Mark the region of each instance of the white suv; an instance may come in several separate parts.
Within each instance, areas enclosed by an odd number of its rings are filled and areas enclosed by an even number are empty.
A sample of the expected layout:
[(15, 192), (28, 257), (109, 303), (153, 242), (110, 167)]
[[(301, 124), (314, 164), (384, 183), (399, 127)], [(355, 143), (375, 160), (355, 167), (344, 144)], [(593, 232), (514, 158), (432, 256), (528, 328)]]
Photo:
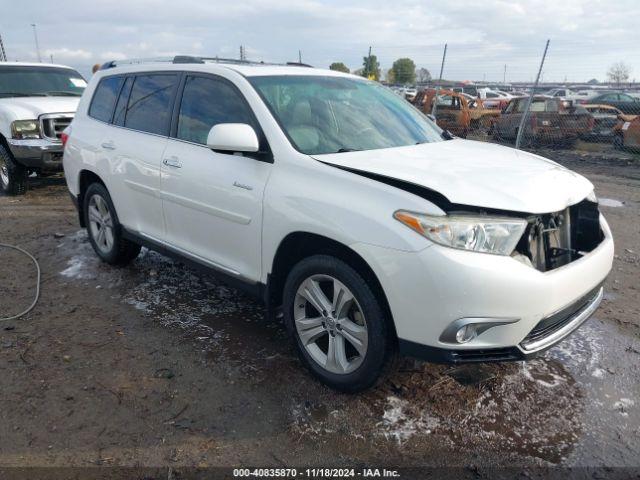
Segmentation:
[(610, 230), (599, 210), (591, 182), (549, 160), (511, 148), (453, 138), (399, 96), (375, 82), (339, 72), (294, 66), (239, 63), (177, 57), (173, 62), (114, 66), (95, 74), (82, 98), (64, 149), (64, 166), (69, 189), (97, 255), (108, 263), (122, 265), (134, 259), (143, 245), (210, 269), (263, 299), (270, 313), (281, 309), (302, 361), (326, 384), (344, 391), (358, 391), (373, 384), (394, 351), (434, 361), (469, 362), (524, 359), (546, 349), (568, 335), (593, 313), (603, 296), (602, 284), (611, 268), (614, 248)]
[(26, 192), (28, 175), (32, 173), (45, 174), (62, 170), (62, 147), (61, 136), (63, 131), (71, 122), (86, 83), (82, 76), (74, 69), (60, 65), (36, 63), (8, 62), (0, 62), (0, 188), (7, 194), (22, 194)]

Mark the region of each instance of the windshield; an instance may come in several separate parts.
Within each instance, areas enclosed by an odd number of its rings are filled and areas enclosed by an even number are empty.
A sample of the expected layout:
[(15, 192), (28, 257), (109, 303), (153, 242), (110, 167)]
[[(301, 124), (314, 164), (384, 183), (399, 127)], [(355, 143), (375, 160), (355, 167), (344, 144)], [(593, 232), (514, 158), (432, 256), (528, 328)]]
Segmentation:
[(297, 150), (308, 155), (389, 148), (443, 140), (441, 130), (432, 122), (405, 100), (379, 84), (374, 82), (341, 77), (321, 76), (261, 76), (248, 79), (263, 99)]
[(22, 96), (80, 96), (87, 84), (83, 78), (77, 71), (67, 68), (43, 67), (17, 66), (4, 66), (0, 67), (0, 98)]

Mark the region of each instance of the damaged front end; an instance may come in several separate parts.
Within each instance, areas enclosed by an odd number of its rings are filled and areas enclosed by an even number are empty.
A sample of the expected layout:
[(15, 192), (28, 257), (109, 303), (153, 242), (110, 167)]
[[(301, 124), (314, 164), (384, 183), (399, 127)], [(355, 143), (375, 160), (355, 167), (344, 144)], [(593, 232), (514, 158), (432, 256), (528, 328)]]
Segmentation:
[(604, 235), (600, 226), (598, 204), (586, 198), (581, 202), (558, 212), (528, 217), (528, 225), (512, 256), (516, 259), (543, 272), (549, 271), (570, 263), (582, 257), (595, 249), (604, 240)]

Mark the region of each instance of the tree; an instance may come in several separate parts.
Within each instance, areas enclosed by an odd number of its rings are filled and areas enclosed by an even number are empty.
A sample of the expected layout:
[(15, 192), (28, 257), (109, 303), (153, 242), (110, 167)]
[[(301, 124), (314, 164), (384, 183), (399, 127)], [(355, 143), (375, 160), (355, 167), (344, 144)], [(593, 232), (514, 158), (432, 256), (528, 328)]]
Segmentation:
[(395, 84), (396, 82), (395, 73), (393, 69), (392, 68), (386, 71), (386, 80), (388, 84)]
[(378, 81), (380, 78), (381, 71), (380, 70), (380, 65), (375, 54), (368, 57), (363, 57), (363, 64), (362, 75), (363, 77)]
[(593, 79), (590, 79), (587, 83), (591, 85), (596, 85), (600, 82), (595, 78), (591, 78)]
[(340, 62), (335, 62), (330, 65), (329, 69), (331, 70), (338, 71), (346, 73), (350, 73), (349, 69), (344, 63)]
[(615, 83), (618, 85), (625, 82), (629, 79), (631, 72), (631, 68), (626, 64), (622, 61), (619, 61), (610, 66), (607, 75), (610, 81)]
[(415, 83), (416, 76), (415, 67), (415, 63), (409, 58), (401, 58), (396, 60), (393, 64), (392, 69), (393, 70), (396, 83), (403, 84), (411, 84)]
[(425, 83), (430, 82), (432, 78), (430, 72), (425, 68), (421, 68), (416, 71), (417, 82), (420, 83)]

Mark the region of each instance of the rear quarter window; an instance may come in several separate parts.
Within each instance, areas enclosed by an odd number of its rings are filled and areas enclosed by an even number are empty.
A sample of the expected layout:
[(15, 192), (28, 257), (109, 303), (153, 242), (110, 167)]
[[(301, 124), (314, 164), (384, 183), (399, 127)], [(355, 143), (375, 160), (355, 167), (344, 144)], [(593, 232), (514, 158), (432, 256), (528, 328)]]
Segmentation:
[(129, 98), (124, 125), (125, 127), (149, 133), (161, 135), (168, 135), (170, 118), (172, 113), (171, 109), (178, 78), (177, 74), (150, 74), (136, 76)]
[(123, 79), (121, 76), (114, 76), (104, 78), (100, 81), (94, 93), (89, 110), (89, 116), (101, 121), (110, 122), (115, 104)]

